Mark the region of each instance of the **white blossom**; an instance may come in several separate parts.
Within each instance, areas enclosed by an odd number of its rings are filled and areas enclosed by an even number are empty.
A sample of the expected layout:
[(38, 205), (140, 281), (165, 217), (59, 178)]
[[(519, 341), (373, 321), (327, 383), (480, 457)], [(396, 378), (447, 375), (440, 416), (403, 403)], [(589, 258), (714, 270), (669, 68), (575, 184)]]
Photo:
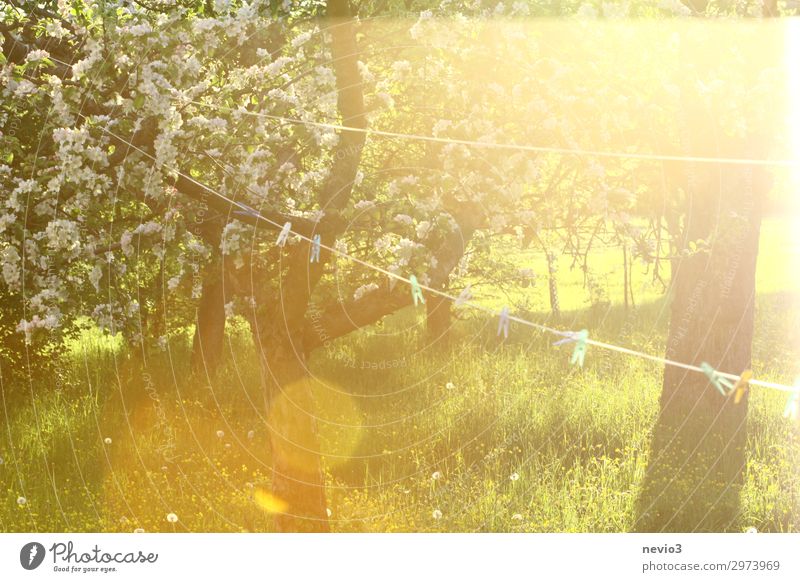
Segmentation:
[(375, 283), (370, 283), (358, 287), (354, 293), (354, 300), (359, 300), (365, 295), (369, 293), (378, 289), (380, 287)]
[(29, 52), (26, 56), (25, 60), (28, 62), (36, 62), (50, 57), (50, 54), (46, 50), (40, 49), (36, 49), (38, 50), (33, 50)]

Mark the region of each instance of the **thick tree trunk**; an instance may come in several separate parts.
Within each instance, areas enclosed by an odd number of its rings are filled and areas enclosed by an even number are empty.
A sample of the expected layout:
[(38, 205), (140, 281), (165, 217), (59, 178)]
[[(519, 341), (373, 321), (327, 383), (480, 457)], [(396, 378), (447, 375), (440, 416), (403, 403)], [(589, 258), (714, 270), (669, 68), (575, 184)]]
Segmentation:
[[(711, 242), (710, 251), (693, 254), (673, 263), (671, 316), (666, 358), (698, 365), (705, 361), (718, 370), (738, 374), (750, 367), (754, 325), (755, 275), (761, 217), (760, 201), (768, 186), (762, 169), (745, 166), (690, 164), (683, 179), (687, 198), (685, 244), (700, 239)], [(739, 404), (720, 394), (704, 374), (666, 366), (659, 415), (654, 430), (649, 463), (638, 505), (638, 518), (634, 528), (639, 531), (729, 531), (736, 521), (745, 463), (747, 396)], [(698, 106), (689, 106), (687, 124), (688, 154), (756, 158), (763, 154), (755, 140), (737, 142), (723, 135), (710, 120), (711, 115)]]
[(211, 275), (203, 283), (202, 294), (196, 315), (196, 326), (193, 341), (191, 364), (193, 373), (206, 375), (209, 377), (213, 377), (222, 358), (226, 317), (225, 308), (224, 286), (222, 277)]
[[(310, 263), (308, 241), (284, 248), (278, 268), (277, 290), (254, 313), (256, 342), (260, 352), (274, 471), (272, 486), (276, 504), (276, 525), (280, 531), (328, 531), (327, 505), (325, 501), (325, 485), (311, 380), (304, 360), (310, 348), (305, 345), (312, 294), (331, 254), (323, 248), (318, 262)], [(355, 129), (364, 129), (366, 124), (361, 75), (358, 69), (358, 50), (348, 0), (328, 0), (327, 9), (333, 66), (337, 85), (337, 104), (342, 124)], [(320, 205), (325, 211), (325, 216), (310, 234), (319, 234), (328, 246), (340, 237), (344, 225), (340, 215), (349, 203), (366, 136), (361, 131), (342, 131), (331, 157), (331, 168), (320, 194)]]
[[(454, 218), (457, 226), (445, 236), (443, 241), (434, 252), (436, 259), (436, 267), (430, 270), (432, 288), (444, 290), (448, 289), (448, 280), (451, 273), (462, 259), (470, 241), (477, 227), (475, 215), (467, 213), (463, 216), (456, 214)], [(426, 298), (427, 316), (427, 331), (431, 342), (442, 341), (447, 342), (452, 321), (452, 301), (436, 294), (428, 294)]]
[[(329, 532), (325, 484), (317, 425), (312, 380), (308, 374), (300, 346), (294, 344), (289, 334), (270, 338), (266, 346), (262, 344), (262, 368), (266, 390), (267, 421), (270, 439), (272, 460), (272, 490), (275, 500), (275, 516), (276, 526), (279, 531), (296, 532)], [(299, 332), (293, 337), (303, 337)]]
[(437, 295), (430, 294), (426, 300), (427, 316), (427, 330), (431, 343), (441, 339), (446, 341), (452, 321), (451, 312), (451, 300)]

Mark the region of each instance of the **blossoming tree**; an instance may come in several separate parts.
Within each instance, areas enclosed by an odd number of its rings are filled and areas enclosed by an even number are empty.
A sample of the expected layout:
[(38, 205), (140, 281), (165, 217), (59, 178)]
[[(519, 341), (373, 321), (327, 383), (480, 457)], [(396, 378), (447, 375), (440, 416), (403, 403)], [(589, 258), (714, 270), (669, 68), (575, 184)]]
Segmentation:
[[(633, 242), (639, 257), (654, 262), (671, 251), (652, 250), (651, 240), (661, 233), (662, 216), (650, 211), (659, 172), (642, 173), (641, 164), (563, 154), (570, 149), (610, 150), (622, 143), (633, 150), (653, 151), (659, 144), (628, 139), (643, 117), (665, 126), (671, 98), (659, 100), (655, 84), (608, 83), (613, 63), (570, 51), (545, 26), (535, 38), (525, 26), (491, 19), (528, 14), (526, 3), (488, 10), (468, 2), (446, 6), (451, 20), (437, 20), (434, 6), (413, 22), (360, 22), (345, 0), (297, 3), (266, 1), (142, 5), (112, 1), (11, 3), (3, 10), (2, 32), (0, 186), (5, 190), (0, 225), (4, 333), (30, 343), (55, 342), (88, 315), (97, 326), (124, 336), (132, 347), (166, 343), (174, 330), (196, 323), (197, 371), (210, 377), (226, 316), (236, 313), (249, 320), (260, 359), (270, 433), (274, 497), (280, 501), (278, 524), (283, 529), (327, 530), (327, 514), (313, 385), (306, 362), (312, 351), (412, 303), (408, 287), (347, 258), (354, 256), (404, 278), (414, 274), (429, 288), (445, 291), (481, 275), (506, 284), (528, 276), (507, 260), (491, 256), (486, 241), (497, 236), (571, 255), (585, 270), (594, 239), (611, 234)], [(428, 295), (428, 319), (437, 336), (449, 327), (449, 301)], [(668, 76), (646, 54), (617, 75)], [(312, 261), (312, 237), (320, 236), (320, 260)], [(287, 222), (292, 232), (282, 246), (275, 242)], [(373, 128), (413, 137), (372, 134)]]

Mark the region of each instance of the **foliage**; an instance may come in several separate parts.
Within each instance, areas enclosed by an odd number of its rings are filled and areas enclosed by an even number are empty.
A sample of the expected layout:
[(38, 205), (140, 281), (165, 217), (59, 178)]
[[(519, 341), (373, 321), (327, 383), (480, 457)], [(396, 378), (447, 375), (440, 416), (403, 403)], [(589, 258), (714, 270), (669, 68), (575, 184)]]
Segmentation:
[[(629, 530), (635, 519), (634, 503), (647, 461), (650, 428), (658, 407), (661, 372), (654, 365), (590, 347), (584, 373), (569, 372), (568, 357), (525, 329), (514, 327), (507, 346), (493, 349), (494, 321), (481, 317), (459, 323), (456, 332), (465, 341), (455, 354), (431, 348), (418, 355), (418, 332), (407, 331), (420, 315), (409, 310), (388, 321), (384, 334), (363, 331), (337, 341), (332, 354), (318, 353), (311, 363), (313, 373), (326, 383), (318, 387), (323, 448), (332, 485), (329, 500), (333, 531), (452, 531), (617, 532)], [(269, 484), (269, 458), (261, 410), (258, 362), (245, 327), (233, 327), (224, 372), (198, 399), (188, 398), (189, 337), (175, 338), (169, 351), (143, 364), (91, 333), (83, 337), (66, 369), (68, 380), (61, 391), (35, 394), (37, 416), (26, 402), (8, 400), (11, 440), (0, 445), (0, 456), (5, 460), (0, 525), (4, 531), (174, 531), (270, 531), (272, 519), (254, 503), (255, 491)], [(781, 415), (785, 399), (772, 391), (754, 389), (742, 514), (731, 530), (798, 531), (797, 429)], [(597, 321), (588, 322), (582, 307), (585, 295), (577, 279), (562, 295), (575, 327), (590, 324), (601, 340), (649, 349), (653, 354), (664, 348), (664, 303), (657, 292), (648, 293), (637, 312), (623, 312), (619, 287), (611, 288), (617, 300)], [(792, 350), (784, 340), (797, 316), (797, 304), (786, 291), (793, 281), (779, 278), (783, 267), (776, 263), (760, 269), (759, 279), (776, 285), (760, 295), (754, 368), (761, 377), (789, 381)], [(773, 257), (791, 236), (791, 229), (772, 222), (766, 229), (764, 253)], [(42, 460), (60, 460), (54, 483), (40, 477)], [(142, 372), (148, 374), (159, 400), (148, 397)], [(124, 400), (128, 422), (117, 423)], [(165, 519), (170, 511), (180, 516), (175, 526)], [(610, 253), (603, 261), (609, 268), (616, 262)], [(533, 256), (516, 257), (528, 267)], [(92, 371), (89, 391), (85, 369)], [(26, 506), (15, 503), (24, 494)]]

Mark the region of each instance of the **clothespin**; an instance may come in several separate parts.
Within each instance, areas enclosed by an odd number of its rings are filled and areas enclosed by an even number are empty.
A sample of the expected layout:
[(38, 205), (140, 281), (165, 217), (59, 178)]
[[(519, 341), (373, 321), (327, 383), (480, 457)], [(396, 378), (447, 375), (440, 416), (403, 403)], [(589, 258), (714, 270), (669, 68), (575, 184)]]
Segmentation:
[(510, 319), (509, 318), (509, 310), (507, 306), (504, 306), (500, 312), (499, 317), (499, 323), (497, 333), (498, 337), (502, 332), (506, 340), (509, 334)]
[(233, 211), (233, 214), (236, 214), (244, 216), (251, 216), (259, 218), (260, 216), (256, 210), (249, 206), (243, 203), (239, 203), (239, 206), (243, 208), (243, 209)]
[(312, 239), (312, 246), (310, 256), (310, 263), (317, 263), (320, 261), (321, 241), (321, 235), (315, 234)]
[(418, 304), (418, 302), (425, 303), (425, 300), (422, 293), (422, 290), (415, 275), (411, 275), (410, 277), (412, 297), (414, 302), (415, 308)]
[(466, 288), (461, 291), (455, 303), (457, 307), (462, 305), (473, 298), (471, 291), (471, 284), (468, 284)]
[(291, 230), (291, 222), (286, 222), (283, 227), (280, 233), (276, 242), (277, 245), (283, 247), (287, 241)]
[(576, 342), (570, 362), (571, 366), (577, 363), (581, 367), (583, 367), (587, 348), (587, 343), (589, 336), (588, 330), (584, 329), (578, 332), (568, 332), (568, 336), (561, 340), (554, 342), (554, 346), (562, 345), (571, 342)]
[(748, 369), (742, 372), (739, 379), (734, 386), (729, 395), (734, 395), (734, 403), (737, 404), (741, 401), (745, 393), (748, 388), (748, 384), (752, 377), (752, 371)]
[(732, 382), (726, 378), (722, 377), (715, 369), (706, 362), (702, 362), (700, 366), (702, 370), (707, 376), (709, 380), (723, 396), (726, 396), (726, 390), (733, 390), (734, 386)]
[(790, 396), (788, 400), (783, 414), (784, 418), (788, 418), (792, 420), (796, 420), (800, 414), (800, 392), (795, 390)]

